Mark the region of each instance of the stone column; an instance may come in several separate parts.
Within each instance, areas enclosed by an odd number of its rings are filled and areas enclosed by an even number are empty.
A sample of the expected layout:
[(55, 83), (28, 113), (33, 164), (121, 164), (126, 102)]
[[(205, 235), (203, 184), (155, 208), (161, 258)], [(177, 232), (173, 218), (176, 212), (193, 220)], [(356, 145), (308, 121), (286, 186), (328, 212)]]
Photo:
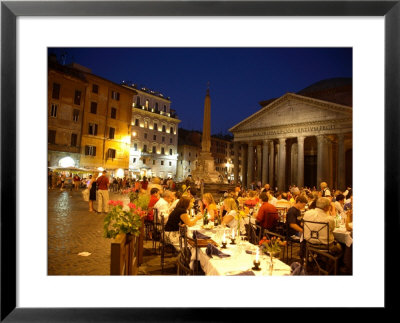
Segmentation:
[(270, 184), (271, 190), (274, 186), (274, 162), (275, 156), (274, 147), (274, 143), (272, 140), (270, 143), (269, 163), (269, 170), (268, 183)]
[(262, 176), (262, 147), (261, 145), (257, 145), (257, 181), (262, 181), (261, 174)]
[(301, 188), (302, 187), (304, 186), (304, 143), (305, 137), (304, 137), (301, 136), (297, 138), (298, 152), (298, 157), (297, 168), (298, 166), (297, 175), (297, 186)]
[(281, 190), (285, 190), (285, 183), (286, 175), (285, 177), (286, 159), (286, 138), (280, 138), (279, 141), (279, 163), (278, 168), (279, 166), (278, 175), (278, 189)]
[(269, 157), (269, 151), (268, 153), (269, 148), (270, 140), (265, 140), (263, 143), (263, 149), (262, 154), (263, 158), (262, 167), (262, 184), (263, 186), (268, 183), (268, 175)]
[(297, 182), (297, 172), (298, 150), (298, 144), (296, 143), (292, 143), (290, 149), (291, 154), (290, 169), (291, 172), (290, 177), (290, 184), (296, 184)]
[(253, 142), (250, 141), (248, 144), (248, 154), (247, 181), (247, 187), (251, 187), (250, 186), (253, 180), (254, 170), (254, 149)]
[(239, 144), (238, 142), (234, 142), (234, 178), (235, 184), (237, 184), (239, 179)]
[(242, 144), (241, 164), (242, 178), (242, 186), (245, 187), (247, 186), (247, 146), (246, 144)]
[(322, 181), (323, 175), (323, 162), (324, 142), (324, 137), (323, 135), (319, 135), (315, 138), (317, 138), (317, 181), (316, 186), (317, 190), (318, 190)]
[(346, 189), (345, 176), (345, 155), (344, 138), (344, 134), (338, 134), (338, 169), (337, 173), (338, 179), (338, 189), (339, 189), (343, 191)]

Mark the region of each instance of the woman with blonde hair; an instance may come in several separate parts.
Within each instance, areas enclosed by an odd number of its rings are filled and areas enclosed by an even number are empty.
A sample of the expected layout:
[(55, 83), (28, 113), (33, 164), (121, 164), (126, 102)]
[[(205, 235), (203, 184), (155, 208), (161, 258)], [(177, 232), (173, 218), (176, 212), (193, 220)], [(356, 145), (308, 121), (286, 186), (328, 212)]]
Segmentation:
[(209, 219), (210, 221), (214, 221), (214, 218), (217, 214), (217, 207), (213, 197), (210, 193), (205, 193), (203, 196), (202, 200), (203, 204), (202, 213), (204, 213), (204, 208), (206, 209), (209, 215)]
[[(223, 226), (227, 225), (228, 227), (233, 229), (236, 230), (238, 225), (237, 217), (239, 210), (238, 212), (237, 204), (233, 198), (229, 197), (224, 200), (224, 208), (227, 212), (225, 216), (223, 217), (222, 224)], [(240, 224), (240, 229), (241, 233), (246, 233), (243, 221), (241, 219)]]

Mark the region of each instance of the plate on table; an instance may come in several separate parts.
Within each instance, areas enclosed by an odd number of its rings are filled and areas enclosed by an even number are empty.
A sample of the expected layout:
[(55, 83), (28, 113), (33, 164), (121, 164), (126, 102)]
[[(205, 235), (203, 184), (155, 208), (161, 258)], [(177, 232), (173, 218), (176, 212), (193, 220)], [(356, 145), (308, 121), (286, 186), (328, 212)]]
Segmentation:
[(208, 224), (206, 225), (202, 225), (202, 228), (206, 230), (212, 230), (214, 228), (214, 224)]

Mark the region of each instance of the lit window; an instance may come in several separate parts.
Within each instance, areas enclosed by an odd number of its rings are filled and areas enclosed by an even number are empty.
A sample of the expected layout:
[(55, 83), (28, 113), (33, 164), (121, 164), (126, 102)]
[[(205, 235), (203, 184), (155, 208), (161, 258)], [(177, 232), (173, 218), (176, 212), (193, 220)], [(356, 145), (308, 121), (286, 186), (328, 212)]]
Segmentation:
[(112, 91), (112, 99), (119, 101), (120, 99), (120, 93), (118, 92)]
[(85, 146), (85, 155), (96, 156), (96, 146)]
[(98, 128), (97, 124), (89, 123), (89, 127), (88, 132), (90, 135), (97, 135), (97, 126)]
[(78, 122), (79, 118), (80, 110), (76, 109), (74, 109), (73, 112), (73, 120), (74, 122)]
[(56, 116), (57, 118), (57, 111), (58, 105), (54, 104), (52, 104), (51, 107), (51, 111), (50, 116), (55, 118)]

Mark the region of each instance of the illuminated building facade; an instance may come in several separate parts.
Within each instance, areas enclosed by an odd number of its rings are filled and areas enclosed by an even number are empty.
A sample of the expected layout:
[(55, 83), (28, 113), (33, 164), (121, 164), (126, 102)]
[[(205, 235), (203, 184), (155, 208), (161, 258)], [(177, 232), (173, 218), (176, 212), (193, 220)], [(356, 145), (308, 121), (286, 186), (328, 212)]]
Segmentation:
[[(128, 174), (129, 162), (131, 110), (134, 91), (93, 74), (91, 70), (75, 63), (68, 66), (63, 66), (52, 60), (49, 64), (48, 92), (49, 98), (48, 102), (49, 118), (49, 166), (59, 166), (61, 156), (70, 156), (75, 162), (75, 166), (91, 169), (103, 168), (109, 170), (115, 177), (118, 169), (119, 176)], [(63, 155), (58, 157), (61, 150)], [(53, 154), (55, 150), (59, 154)]]
[(136, 92), (133, 96), (133, 101), (131, 107), (131, 139), (129, 163), (129, 168), (132, 176), (143, 177), (175, 178), (177, 169), (178, 143), (178, 125), (180, 122), (174, 110), (170, 108), (171, 102), (169, 98), (165, 97), (161, 94), (143, 87), (138, 88), (135, 84), (128, 85), (124, 85), (127, 89), (132, 89)]

